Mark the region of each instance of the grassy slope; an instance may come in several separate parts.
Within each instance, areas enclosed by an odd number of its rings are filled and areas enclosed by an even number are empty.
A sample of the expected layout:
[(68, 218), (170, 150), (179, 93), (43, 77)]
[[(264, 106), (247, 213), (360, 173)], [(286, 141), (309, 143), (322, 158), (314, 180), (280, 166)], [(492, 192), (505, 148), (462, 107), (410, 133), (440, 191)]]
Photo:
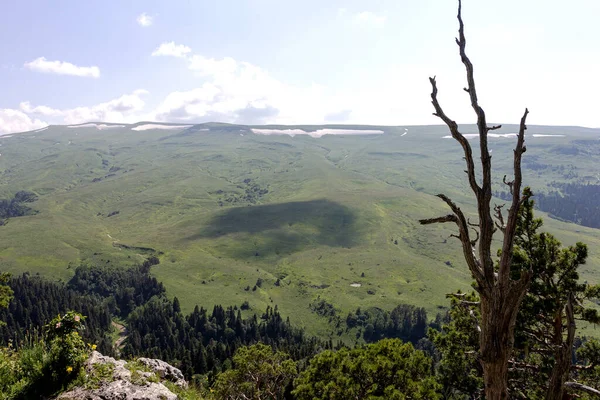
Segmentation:
[[(7, 197), (22, 189), (38, 192), (37, 215), (10, 220), (0, 231), (0, 269), (15, 273), (26, 271), (68, 280), (73, 266), (85, 260), (125, 264), (138, 262), (145, 255), (140, 250), (115, 248), (113, 242), (162, 250), (161, 264), (152, 270), (187, 311), (195, 305), (240, 304), (247, 299), (257, 311), (274, 304), (295, 322), (304, 325), (312, 333), (327, 334), (327, 321), (310, 312), (309, 303), (318, 296), (332, 302), (343, 314), (360, 306), (390, 308), (401, 302), (424, 305), (431, 314), (448, 303), (443, 295), (458, 288), (467, 289), (470, 281), (456, 241), (449, 238), (452, 226), (419, 227), (417, 219), (447, 212), (434, 194), (443, 191), (470, 208), (460, 151), (454, 141), (440, 138), (447, 133), (443, 127), (409, 127), (385, 128), (384, 136), (326, 136), (321, 138), (253, 135), (245, 127), (214, 124), (181, 130), (132, 131), (128, 128), (98, 131), (94, 128), (51, 127), (45, 131), (0, 138), (0, 197)], [(564, 155), (559, 152), (575, 138), (591, 138), (589, 131), (566, 128), (531, 127), (529, 133), (568, 133), (568, 138), (530, 138), (527, 156), (544, 164), (574, 166), (579, 176), (594, 176), (594, 164), (587, 158)], [(546, 226), (568, 244), (581, 240), (591, 245), (590, 262), (584, 268), (584, 279), (600, 283), (600, 232), (546, 218)], [(246, 202), (218, 204), (228, 194), (243, 194), (246, 179), (270, 191), (251, 206)], [(500, 170), (510, 167), (511, 139), (491, 139), (494, 161)], [(526, 182), (541, 190), (551, 181), (564, 179), (560, 172), (525, 170)], [(245, 286), (253, 287), (259, 277), (265, 281), (257, 291), (244, 291)], [(350, 283), (362, 283), (360, 288), (351, 287)], [(502, 172), (494, 177), (500, 183)], [(120, 214), (107, 217), (114, 210)]]

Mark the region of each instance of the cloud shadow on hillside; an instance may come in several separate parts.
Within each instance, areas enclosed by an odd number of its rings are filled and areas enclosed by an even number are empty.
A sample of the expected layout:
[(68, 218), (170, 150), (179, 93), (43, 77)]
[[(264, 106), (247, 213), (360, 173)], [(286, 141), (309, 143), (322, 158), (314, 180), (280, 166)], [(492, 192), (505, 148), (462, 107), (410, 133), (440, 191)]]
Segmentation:
[(237, 251), (232, 248), (235, 256), (243, 256), (255, 251), (262, 255), (286, 253), (295, 252), (312, 245), (321, 245), (333, 247), (352, 247), (357, 243), (360, 236), (356, 226), (356, 216), (349, 208), (336, 202), (324, 199), (231, 208), (215, 216), (202, 231), (186, 239), (191, 240), (210, 238), (216, 239), (231, 234), (244, 234), (256, 235), (256, 240), (241, 247), (246, 250)]

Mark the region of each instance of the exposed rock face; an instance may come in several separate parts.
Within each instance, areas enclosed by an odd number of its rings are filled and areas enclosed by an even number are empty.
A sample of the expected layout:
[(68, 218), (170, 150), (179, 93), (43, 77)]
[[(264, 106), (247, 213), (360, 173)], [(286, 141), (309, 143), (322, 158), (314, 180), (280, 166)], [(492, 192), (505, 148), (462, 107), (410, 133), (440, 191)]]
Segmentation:
[[(79, 387), (60, 395), (57, 399), (84, 400), (176, 400), (177, 396), (161, 383), (159, 379), (168, 380), (183, 388), (187, 388), (187, 384), (180, 370), (161, 360), (143, 358), (138, 360), (138, 363), (127, 363), (122, 360), (116, 360), (111, 357), (104, 356), (98, 352), (94, 351), (86, 363), (85, 368), (91, 388)], [(145, 368), (138, 368), (145, 365)]]
[(157, 359), (139, 358), (138, 361), (145, 365), (159, 375), (160, 378), (168, 380), (183, 388), (187, 388), (188, 386), (181, 371), (180, 370), (161, 360)]
[(114, 381), (109, 384), (101, 386), (99, 389), (91, 390), (85, 389), (80, 387), (68, 392), (61, 394), (57, 399), (66, 400), (64, 399), (75, 400), (176, 400), (177, 396), (160, 383), (149, 383), (143, 386), (133, 384), (130, 382), (121, 380), (119, 381)]

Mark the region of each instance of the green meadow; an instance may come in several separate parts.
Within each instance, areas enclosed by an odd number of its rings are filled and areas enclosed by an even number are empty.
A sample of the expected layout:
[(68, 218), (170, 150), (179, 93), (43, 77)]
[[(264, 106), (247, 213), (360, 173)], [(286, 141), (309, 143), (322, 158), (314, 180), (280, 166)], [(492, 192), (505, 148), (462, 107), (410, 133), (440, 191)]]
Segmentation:
[[(468, 212), (473, 206), (465, 176), (461, 149), (442, 126), (369, 127), (365, 126), (327, 126), (333, 129), (376, 129), (384, 132), (376, 135), (326, 135), (321, 137), (254, 134), (247, 125), (203, 124), (179, 129), (131, 130), (136, 124), (100, 130), (93, 127), (52, 126), (45, 130), (0, 137), (0, 198), (10, 198), (19, 190), (33, 191), (40, 197), (28, 206), (38, 211), (35, 215), (13, 218), (0, 228), (0, 270), (18, 274), (26, 271), (55, 279), (69, 280), (78, 264), (85, 263), (128, 265), (138, 263), (150, 254), (158, 255), (161, 263), (151, 270), (165, 285), (170, 296), (177, 296), (185, 312), (197, 304), (211, 308), (213, 304), (238, 305), (247, 300), (254, 311), (262, 312), (267, 305), (277, 305), (281, 313), (313, 334), (325, 337), (333, 333), (327, 319), (311, 312), (310, 304), (319, 298), (333, 304), (342, 318), (358, 307), (391, 309), (402, 302), (426, 307), (430, 317), (449, 305), (445, 294), (457, 289), (468, 290), (471, 282), (451, 225), (420, 226), (417, 220), (448, 212), (435, 194), (447, 193)], [(536, 191), (547, 191), (552, 183), (575, 179), (598, 180), (595, 153), (600, 154), (599, 130), (569, 127), (529, 127), (524, 162), (524, 182)], [(545, 227), (568, 245), (580, 240), (590, 246), (589, 262), (582, 268), (584, 280), (600, 284), (600, 231), (556, 220), (538, 212), (545, 219)], [(510, 171), (514, 138), (490, 137), (497, 190), (503, 191), (502, 176)], [(322, 129), (316, 126), (273, 127), (260, 129)], [(516, 126), (504, 126), (499, 134), (516, 132)], [(474, 126), (464, 126), (464, 133), (474, 133)], [(565, 135), (536, 137), (531, 134)]]

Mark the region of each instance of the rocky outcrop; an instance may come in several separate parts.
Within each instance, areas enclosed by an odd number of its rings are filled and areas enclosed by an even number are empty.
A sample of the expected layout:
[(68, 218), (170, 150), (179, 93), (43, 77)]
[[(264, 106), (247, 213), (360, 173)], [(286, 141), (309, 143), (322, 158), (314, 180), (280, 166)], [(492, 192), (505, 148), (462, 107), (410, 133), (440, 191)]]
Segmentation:
[(86, 378), (86, 383), (84, 387), (78, 387), (68, 392), (62, 394), (56, 399), (67, 400), (173, 400), (179, 398), (162, 383), (167, 380), (182, 388), (187, 388), (187, 384), (180, 370), (161, 360), (142, 358), (133, 362), (127, 362), (102, 355), (95, 350), (85, 364)]
[(174, 383), (178, 386), (183, 388), (187, 388), (188, 386), (181, 371), (180, 370), (161, 360), (157, 359), (139, 358), (138, 361), (157, 373), (160, 378), (168, 380)]
[(149, 383), (143, 386), (133, 384), (130, 382), (121, 380), (112, 382), (97, 389), (91, 390), (79, 387), (74, 389), (59, 396), (58, 399), (81, 400), (175, 400), (179, 398), (162, 384), (158, 383)]

